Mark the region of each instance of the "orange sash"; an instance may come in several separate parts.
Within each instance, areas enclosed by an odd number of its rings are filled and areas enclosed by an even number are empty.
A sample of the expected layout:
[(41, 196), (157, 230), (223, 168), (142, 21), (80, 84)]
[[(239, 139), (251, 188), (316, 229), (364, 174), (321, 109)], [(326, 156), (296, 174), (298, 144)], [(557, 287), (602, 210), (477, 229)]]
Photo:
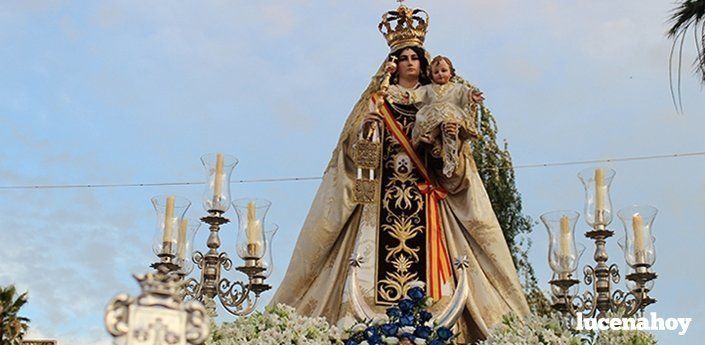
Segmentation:
[(433, 185), (428, 171), (398, 122), (394, 117), (387, 102), (377, 95), (372, 95), (372, 103), (383, 102), (379, 109), (386, 127), (398, 142), (417, 168), (424, 180), (418, 184), (419, 191), (425, 196), (426, 207), (427, 237), (427, 271), (428, 293), (435, 300), (441, 300), (441, 285), (446, 282), (450, 276), (450, 262), (445, 244), (445, 240), (440, 213), (440, 201), (447, 197), (447, 192), (443, 187)]

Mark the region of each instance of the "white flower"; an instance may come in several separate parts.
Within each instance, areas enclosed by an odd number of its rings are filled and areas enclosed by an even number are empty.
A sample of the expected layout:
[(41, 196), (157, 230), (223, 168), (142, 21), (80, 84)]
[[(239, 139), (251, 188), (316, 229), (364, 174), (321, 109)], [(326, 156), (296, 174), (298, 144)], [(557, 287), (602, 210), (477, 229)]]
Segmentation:
[(416, 287), (425, 288), (425, 283), (422, 281), (417, 281), (419, 280), (412, 282), (406, 285), (410, 288), (409, 289)]
[(426, 344), (426, 340), (422, 338), (416, 338), (414, 341), (415, 344), (418, 345), (424, 345)]
[(399, 339), (395, 337), (386, 337), (386, 336), (382, 338), (382, 339), (385, 344), (394, 345), (399, 343)]
[(427, 308), (433, 306), (434, 302), (433, 298), (429, 297), (426, 297), (425, 301), (424, 299), (424, 306)]
[(382, 316), (379, 316), (374, 318), (371, 325), (378, 326), (385, 324), (389, 322), (389, 317), (386, 315)]
[(367, 341), (363, 341), (358, 344), (360, 345), (368, 345), (368, 342)]
[(398, 335), (400, 335), (406, 333), (413, 334), (415, 331), (415, 327), (411, 326), (405, 326), (398, 329)]
[(367, 329), (367, 325), (360, 323), (356, 324), (351, 330), (352, 333), (357, 333), (365, 331)]

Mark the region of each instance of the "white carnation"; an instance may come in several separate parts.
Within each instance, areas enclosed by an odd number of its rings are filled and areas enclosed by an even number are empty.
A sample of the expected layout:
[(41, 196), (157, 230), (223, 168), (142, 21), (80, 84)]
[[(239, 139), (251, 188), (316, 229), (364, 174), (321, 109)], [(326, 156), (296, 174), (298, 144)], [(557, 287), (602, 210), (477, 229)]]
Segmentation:
[(395, 337), (383, 337), (382, 339), (385, 344), (393, 345), (398, 344), (399, 344), (399, 339)]
[(413, 334), (415, 331), (415, 327), (411, 326), (405, 326), (398, 329), (398, 335), (400, 335), (406, 333)]
[(386, 315), (382, 316), (379, 316), (374, 318), (371, 325), (378, 326), (385, 324), (389, 322), (389, 317)]

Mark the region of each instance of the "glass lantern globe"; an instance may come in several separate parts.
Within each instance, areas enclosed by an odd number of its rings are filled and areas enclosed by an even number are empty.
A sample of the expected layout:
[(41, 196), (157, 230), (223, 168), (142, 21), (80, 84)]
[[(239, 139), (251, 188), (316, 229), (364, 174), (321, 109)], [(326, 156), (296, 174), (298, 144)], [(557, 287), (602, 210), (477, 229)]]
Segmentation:
[(613, 169), (605, 167), (600, 167), (596, 168), (589, 168), (581, 171), (578, 176), (582, 183), (585, 191), (585, 199), (584, 208), (585, 220), (588, 225), (592, 227), (599, 225), (608, 226), (612, 221), (612, 204), (610, 194), (610, 187), (616, 173)]
[(252, 198), (246, 199), (238, 199), (233, 202), (233, 206), (236, 212), (238, 219), (238, 231), (236, 243), (236, 249), (237, 253), (243, 260), (260, 259), (263, 257), (266, 250), (265, 227), (265, 219), (271, 204), (268, 200)]
[(226, 154), (219, 153), (215, 154), (206, 154), (201, 157), (201, 161), (206, 171), (207, 179), (202, 201), (204, 209), (208, 212), (216, 211), (220, 212), (224, 212), (228, 210), (231, 202), (230, 185), (231, 176), (234, 169), (238, 162), (237, 158)]
[(549, 246), (548, 257), (549, 265), (555, 273), (560, 274), (573, 273), (577, 268), (579, 259), (585, 249), (584, 245), (576, 244), (574, 235), (575, 227), (579, 215), (576, 211), (563, 210), (544, 213), (540, 218), (548, 231), (549, 237)]
[(190, 207), (191, 203), (188, 199), (182, 197), (161, 195), (150, 198), (156, 213), (156, 227), (153, 238), (152, 249), (156, 255), (163, 255), (176, 256), (177, 252), (177, 247), (179, 227), (186, 211)]
[(619, 210), (618, 215), (624, 227), (625, 235), (618, 242), (624, 253), (627, 264), (632, 268), (641, 267), (649, 267), (653, 265), (656, 259), (655, 240), (652, 227), (653, 223), (658, 211), (655, 207), (635, 205)]

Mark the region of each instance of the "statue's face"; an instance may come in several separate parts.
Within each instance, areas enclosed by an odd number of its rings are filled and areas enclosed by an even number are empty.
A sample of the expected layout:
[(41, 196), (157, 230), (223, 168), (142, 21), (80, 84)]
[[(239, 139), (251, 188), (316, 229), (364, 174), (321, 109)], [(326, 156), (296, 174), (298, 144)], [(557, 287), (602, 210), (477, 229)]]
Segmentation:
[(408, 48), (402, 51), (397, 62), (398, 67), (398, 75), (400, 79), (411, 80), (418, 80), (420, 73), (420, 62), (419, 57), (414, 50)]
[(431, 67), (431, 76), (434, 82), (434, 83), (442, 85), (448, 83), (448, 82), (452, 76), (451, 68), (445, 60), (441, 60)]

